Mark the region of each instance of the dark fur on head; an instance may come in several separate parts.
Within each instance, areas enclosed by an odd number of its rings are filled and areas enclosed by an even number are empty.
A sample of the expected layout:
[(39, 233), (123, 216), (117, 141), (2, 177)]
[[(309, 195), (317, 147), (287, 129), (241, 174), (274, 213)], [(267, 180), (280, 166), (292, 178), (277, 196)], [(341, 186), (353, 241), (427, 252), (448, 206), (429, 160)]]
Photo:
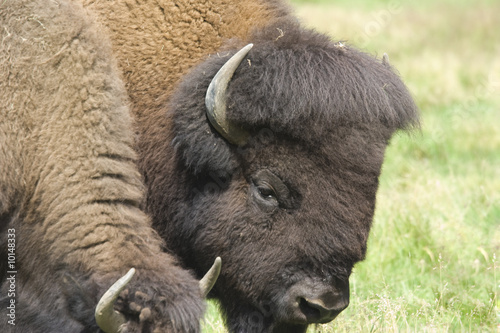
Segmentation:
[[(273, 133), (312, 143), (322, 142), (326, 133), (341, 125), (365, 124), (391, 133), (398, 129), (407, 129), (418, 125), (418, 111), (407, 89), (393, 69), (371, 56), (341, 43), (334, 43), (327, 36), (302, 28), (295, 21), (283, 20), (257, 32), (251, 40), (255, 45), (236, 72), (228, 87), (228, 119), (255, 134), (263, 128), (270, 129)], [(176, 111), (174, 127), (175, 137), (174, 143), (178, 151), (182, 153), (185, 163), (196, 173), (205, 170), (231, 172), (235, 165), (234, 155), (230, 152), (232, 148), (208, 123), (204, 115), (206, 111), (203, 97), (211, 80), (220, 67), (238, 50), (233, 49), (225, 55), (213, 55), (199, 67), (190, 73), (179, 89), (182, 95), (174, 95), (170, 109)], [(241, 42), (232, 40), (232, 45), (241, 46)]]
[[(308, 297), (321, 297), (326, 294), (348, 295), (348, 279), (354, 264), (363, 259), (374, 212), (378, 180), (386, 146), (395, 130), (418, 127), (418, 111), (406, 88), (392, 68), (373, 57), (299, 26), (294, 20), (284, 19), (258, 31), (245, 41), (232, 39), (219, 54), (210, 56), (190, 73), (176, 89), (168, 107), (166, 132), (156, 132), (154, 149), (146, 152), (144, 162), (148, 187), (148, 209), (153, 217), (155, 227), (167, 241), (170, 249), (181, 257), (184, 264), (196, 270), (199, 276), (206, 268), (203, 264), (216, 255), (223, 257), (224, 267), (212, 294), (219, 298), (230, 332), (305, 332), (308, 323), (320, 322), (302, 315), (316, 312), (305, 305), (303, 312), (295, 304), (305, 304)], [(227, 116), (230, 121), (250, 132), (250, 138), (244, 146), (231, 145), (213, 129), (206, 116), (205, 95), (212, 78), (227, 60), (248, 41), (255, 45), (235, 72), (227, 90)], [(251, 327), (257, 317), (257, 326)]]

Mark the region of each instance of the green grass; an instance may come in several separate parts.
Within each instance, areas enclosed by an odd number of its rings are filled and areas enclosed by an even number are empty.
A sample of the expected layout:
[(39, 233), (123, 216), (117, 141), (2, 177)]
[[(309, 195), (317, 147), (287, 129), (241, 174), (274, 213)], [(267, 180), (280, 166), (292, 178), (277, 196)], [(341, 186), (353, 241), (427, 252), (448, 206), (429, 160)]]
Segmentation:
[[(379, 56), (386, 52), (410, 89), (422, 112), (422, 131), (409, 135), (401, 133), (396, 135), (388, 148), (381, 178), (374, 224), (370, 237), (367, 258), (356, 266), (351, 279), (351, 305), (333, 323), (311, 327), (310, 332), (500, 332), (500, 301), (498, 297), (500, 276), (500, 1), (436, 1), (328, 0), (293, 1), (297, 14), (306, 25)], [(215, 304), (210, 303), (203, 332), (225, 332)]]

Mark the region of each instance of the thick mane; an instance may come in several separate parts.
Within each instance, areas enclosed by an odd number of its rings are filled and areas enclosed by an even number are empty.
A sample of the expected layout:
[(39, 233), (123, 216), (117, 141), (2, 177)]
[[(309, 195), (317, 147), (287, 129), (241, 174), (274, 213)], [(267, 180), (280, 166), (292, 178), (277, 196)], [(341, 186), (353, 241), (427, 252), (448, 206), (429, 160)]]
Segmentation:
[(372, 56), (354, 49), (340, 42), (334, 43), (326, 36), (301, 27), (297, 23), (282, 20), (256, 33), (252, 41), (256, 44), (248, 57), (249, 61), (241, 65), (230, 84), (228, 105), (230, 119), (243, 125), (259, 128), (269, 126), (271, 130), (287, 133), (296, 136), (313, 131), (319, 135), (340, 124), (379, 123), (392, 130), (409, 128), (418, 124), (418, 114), (417, 109), (406, 87), (390, 66), (385, 65)]

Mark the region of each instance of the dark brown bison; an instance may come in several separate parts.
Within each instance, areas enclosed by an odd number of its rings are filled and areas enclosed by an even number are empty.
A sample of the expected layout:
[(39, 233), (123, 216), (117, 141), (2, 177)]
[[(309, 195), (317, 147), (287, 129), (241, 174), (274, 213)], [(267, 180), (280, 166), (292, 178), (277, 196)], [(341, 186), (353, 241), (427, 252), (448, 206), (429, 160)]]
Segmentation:
[[(378, 180), (386, 146), (395, 130), (410, 128), (418, 123), (417, 110), (406, 88), (389, 64), (301, 26), (281, 1), (266, 0), (240, 1), (208, 0), (204, 1), (89, 1), (85, 4), (95, 12), (111, 37), (114, 53), (123, 74), (136, 123), (138, 162), (147, 187), (147, 211), (151, 214), (154, 225), (169, 246), (165, 249), (180, 255), (183, 264), (201, 275), (217, 254), (222, 256), (224, 267), (212, 296), (218, 298), (231, 332), (304, 332), (308, 324), (328, 322), (348, 305), (349, 295), (348, 279), (354, 264), (363, 259), (374, 210)], [(215, 76), (234, 54), (249, 42), (254, 48), (246, 47), (214, 81)]]
[[(186, 271), (178, 267), (174, 259), (162, 251), (162, 242), (140, 207), (143, 201), (143, 184), (136, 166), (127, 95), (106, 36), (101, 34), (94, 18), (78, 4), (62, 0), (9, 0), (0, 2), (0, 249), (1, 307), (0, 332), (95, 332), (99, 330), (97, 323), (106, 332), (115, 332), (120, 328), (122, 332), (197, 332), (204, 307), (197, 281)], [(117, 295), (111, 295), (111, 308), (105, 305), (97, 309), (97, 322), (94, 318), (95, 307), (103, 293), (133, 266), (137, 271), (116, 305), (119, 315), (113, 315), (112, 302)]]
[(410, 127), (417, 122), (416, 108), (404, 85), (388, 64), (287, 21), (279, 21), (253, 34), (253, 49), (247, 48), (231, 58), (243, 41), (232, 41), (236, 49), (210, 57), (192, 71), (180, 84), (167, 105), (162, 130), (153, 132), (156, 144), (140, 151), (140, 164), (148, 186), (148, 210), (153, 217), (154, 226), (167, 241), (170, 249), (182, 257), (184, 264), (200, 273), (208, 268), (205, 263), (218, 253), (223, 258), (225, 265), (213, 295), (219, 299), (231, 332), (304, 332), (309, 324), (327, 322), (335, 318), (349, 303), (349, 278), (353, 265), (364, 258), (367, 240), (375, 206), (376, 191), (385, 148), (395, 130)]

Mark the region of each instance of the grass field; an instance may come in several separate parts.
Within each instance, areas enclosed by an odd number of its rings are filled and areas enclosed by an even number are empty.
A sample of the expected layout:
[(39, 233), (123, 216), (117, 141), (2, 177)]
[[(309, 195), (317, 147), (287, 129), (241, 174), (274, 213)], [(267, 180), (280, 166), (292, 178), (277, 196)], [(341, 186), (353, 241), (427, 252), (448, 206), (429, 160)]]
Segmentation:
[[(397, 68), (413, 94), (422, 113), (422, 131), (411, 134), (399, 134), (394, 137), (387, 152), (380, 184), (375, 220), (369, 241), (367, 259), (357, 265), (351, 278), (351, 305), (333, 323), (311, 327), (310, 332), (500, 332), (500, 301), (498, 297), (500, 275), (500, 1), (404, 0), (334, 0), (298, 1), (293, 2), (299, 17), (307, 25), (376, 55), (389, 54), (391, 64)], [(225, 332), (215, 304), (211, 303), (204, 325), (204, 332)]]

